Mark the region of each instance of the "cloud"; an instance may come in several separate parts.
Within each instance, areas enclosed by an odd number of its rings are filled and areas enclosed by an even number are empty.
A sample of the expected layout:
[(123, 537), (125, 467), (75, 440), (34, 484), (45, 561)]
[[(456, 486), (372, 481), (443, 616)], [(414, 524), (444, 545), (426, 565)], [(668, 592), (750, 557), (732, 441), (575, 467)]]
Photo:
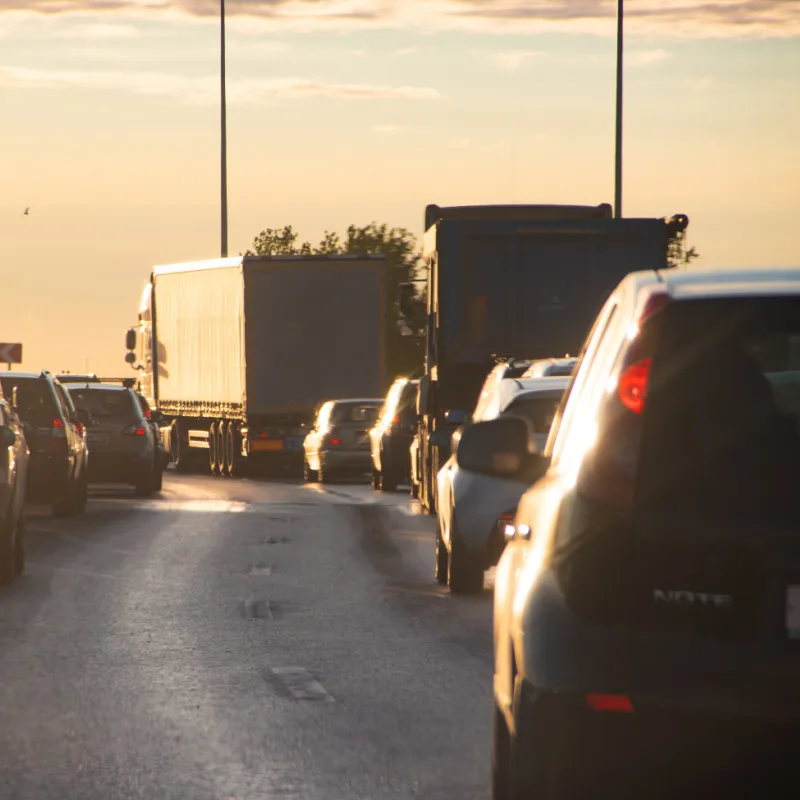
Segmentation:
[(671, 54), (663, 49), (655, 49), (651, 50), (645, 50), (633, 51), (625, 54), (625, 64), (634, 67), (643, 67), (658, 63), (671, 58)]
[(82, 25), (73, 25), (63, 30), (59, 30), (54, 33), (55, 38), (68, 39), (101, 40), (116, 40), (136, 38), (140, 35), (139, 29), (132, 25), (104, 24), (102, 22)]
[[(132, 94), (172, 98), (194, 105), (216, 105), (218, 101), (219, 84), (216, 76), (198, 78), (158, 73), (105, 71), (101, 72), (44, 70), (15, 67), (0, 67), (0, 86), (8, 88), (49, 89), (122, 90)], [(275, 79), (248, 79), (229, 81), (227, 88), (228, 102), (232, 104), (249, 105), (265, 103), (275, 100), (289, 100), (319, 97), (359, 100), (434, 100), (441, 96), (435, 89), (428, 87), (402, 86), (398, 87), (364, 84), (334, 84), (296, 77)]]
[[(614, 35), (615, 0), (238, 0), (228, 6), (231, 27), (241, 25), (253, 33), (283, 29), (306, 30), (326, 30), (388, 27), (432, 31), (450, 29), (502, 33), (531, 33), (549, 31)], [(637, 0), (626, 5), (626, 28), (629, 35), (652, 34), (697, 37), (784, 37), (800, 35), (800, 0)], [(219, 0), (0, 0), (0, 13), (12, 11), (35, 12), (52, 17), (81, 13), (103, 14), (113, 12), (126, 12), (130, 15), (168, 20), (188, 19), (215, 21), (219, 11)]]
[(542, 54), (536, 51), (518, 50), (502, 51), (490, 54), (490, 59), (494, 64), (502, 69), (509, 71), (515, 71), (519, 69), (528, 62), (538, 57)]

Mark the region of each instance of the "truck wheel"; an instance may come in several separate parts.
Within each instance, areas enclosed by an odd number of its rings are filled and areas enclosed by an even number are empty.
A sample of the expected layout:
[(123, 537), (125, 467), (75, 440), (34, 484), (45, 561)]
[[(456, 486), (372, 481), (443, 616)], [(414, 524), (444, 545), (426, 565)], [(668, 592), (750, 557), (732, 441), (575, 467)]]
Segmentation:
[(184, 431), (183, 426), (178, 419), (172, 423), (170, 434), (170, 445), (171, 457), (176, 471), (184, 474), (190, 472), (191, 468), (188, 440), (184, 441)]
[(225, 427), (225, 446), (224, 450), (225, 454), (225, 474), (229, 477), (234, 477), (238, 475), (238, 459), (237, 446), (238, 440), (236, 427), (235, 423), (229, 422)]
[(215, 422), (210, 425), (208, 433), (209, 457), (209, 465), (210, 473), (214, 476), (220, 476), (220, 458), (219, 447), (218, 424)]
[(318, 474), (316, 470), (312, 470), (306, 458), (304, 458), (303, 467), (303, 479), (305, 483), (312, 483), (317, 482), (318, 478)]
[(221, 419), (217, 424), (216, 429), (217, 473), (217, 474), (223, 477), (228, 477), (227, 466), (227, 454), (226, 450), (227, 446), (227, 423)]
[(372, 472), (372, 476), (371, 485), (374, 490), (380, 490), (381, 486), (381, 474), (378, 470), (373, 467)]
[(436, 534), (435, 565), (435, 577), (438, 584), (442, 586), (447, 586), (448, 580), (449, 554), (441, 535), (441, 528), (437, 517)]

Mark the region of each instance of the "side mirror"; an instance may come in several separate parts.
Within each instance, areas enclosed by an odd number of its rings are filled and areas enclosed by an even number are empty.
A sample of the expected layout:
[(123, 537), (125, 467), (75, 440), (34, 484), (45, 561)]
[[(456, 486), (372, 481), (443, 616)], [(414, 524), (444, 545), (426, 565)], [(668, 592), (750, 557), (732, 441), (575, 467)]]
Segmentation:
[(428, 440), (431, 445), (438, 448), (449, 448), (451, 443), (453, 432), (452, 430), (440, 428), (431, 433)]
[(406, 319), (413, 315), (413, 306), (416, 295), (415, 288), (413, 283), (401, 283), (398, 288), (399, 290), (399, 296), (398, 300), (401, 313)]
[(125, 355), (125, 362), (132, 365), (135, 363), (136, 359), (136, 355), (134, 352), (130, 351)]
[(126, 337), (125, 341), (127, 350), (132, 351), (136, 349), (137, 336), (136, 335), (136, 331), (133, 327), (126, 332)]
[(16, 434), (12, 429), (5, 426), (0, 426), (0, 447), (8, 448), (14, 445), (16, 441)]
[(517, 417), (508, 417), (476, 423), (466, 428), (461, 435), (457, 453), (457, 462), (459, 467), (465, 470), (488, 476), (537, 480), (543, 473), (547, 462), (533, 447), (530, 425), (525, 419)]
[(455, 409), (453, 410), (448, 410), (445, 414), (445, 420), (448, 424), (457, 425), (464, 425), (467, 420), (467, 414), (465, 410), (459, 409)]

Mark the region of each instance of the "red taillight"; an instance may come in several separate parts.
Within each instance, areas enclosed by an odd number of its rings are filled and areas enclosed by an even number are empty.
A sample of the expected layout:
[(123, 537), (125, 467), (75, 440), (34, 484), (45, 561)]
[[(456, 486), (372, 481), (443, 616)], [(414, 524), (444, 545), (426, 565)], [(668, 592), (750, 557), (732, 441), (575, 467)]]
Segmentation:
[(508, 513), (501, 514), (499, 518), (499, 520), (504, 521), (513, 521), (515, 518), (515, 512), (506, 512)]
[(267, 439), (269, 438), (269, 434), (265, 432), (262, 432), (258, 433), (258, 438), (261, 439)]
[(84, 430), (85, 432), (85, 427), (84, 425), (80, 423), (76, 423), (76, 428), (79, 435), (83, 436)]
[(60, 418), (56, 418), (53, 420), (52, 427), (55, 428), (64, 428), (64, 424)]
[(623, 695), (592, 694), (586, 694), (586, 702), (588, 707), (595, 711), (620, 712), (629, 713), (634, 711), (630, 697)]
[(149, 408), (146, 408), (144, 411), (144, 415), (147, 420), (151, 419), (151, 412)]
[(395, 416), (392, 421), (392, 424), (395, 425), (399, 425), (400, 421), (400, 417), (399, 416)]
[(649, 376), (652, 362), (650, 357), (638, 361), (625, 369), (620, 376), (617, 389), (619, 398), (623, 405), (635, 414), (640, 414), (644, 410), (646, 399)]
[(337, 438), (331, 438), (333, 439), (329, 439), (327, 443), (332, 446), (337, 446), (341, 445), (341, 440)]
[(146, 435), (145, 427), (140, 427), (135, 425), (131, 425), (124, 429), (123, 433), (127, 435), (142, 436), (142, 437)]

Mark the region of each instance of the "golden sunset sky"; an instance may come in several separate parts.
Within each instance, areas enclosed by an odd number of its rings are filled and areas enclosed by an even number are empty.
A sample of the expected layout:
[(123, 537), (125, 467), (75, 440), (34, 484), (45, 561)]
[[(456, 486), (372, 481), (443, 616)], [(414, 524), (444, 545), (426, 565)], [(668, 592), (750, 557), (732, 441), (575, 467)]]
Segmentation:
[[(260, 229), (291, 224), (305, 239), (375, 220), (421, 232), (425, 204), (613, 202), (615, 2), (602, 0), (228, 0), (229, 182), (230, 252), (242, 252)], [(218, 2), (214, 0), (0, 0), (0, 91), (2, 95), (0, 227), (5, 303), (0, 324), (0, 341), (23, 341), (26, 368), (130, 374), (124, 360), (124, 331), (134, 322), (141, 290), (153, 264), (219, 256)], [(700, 251), (702, 266), (800, 265), (800, 3), (795, 0), (627, 0), (624, 215), (663, 216), (679, 212), (690, 215), (689, 243)]]

